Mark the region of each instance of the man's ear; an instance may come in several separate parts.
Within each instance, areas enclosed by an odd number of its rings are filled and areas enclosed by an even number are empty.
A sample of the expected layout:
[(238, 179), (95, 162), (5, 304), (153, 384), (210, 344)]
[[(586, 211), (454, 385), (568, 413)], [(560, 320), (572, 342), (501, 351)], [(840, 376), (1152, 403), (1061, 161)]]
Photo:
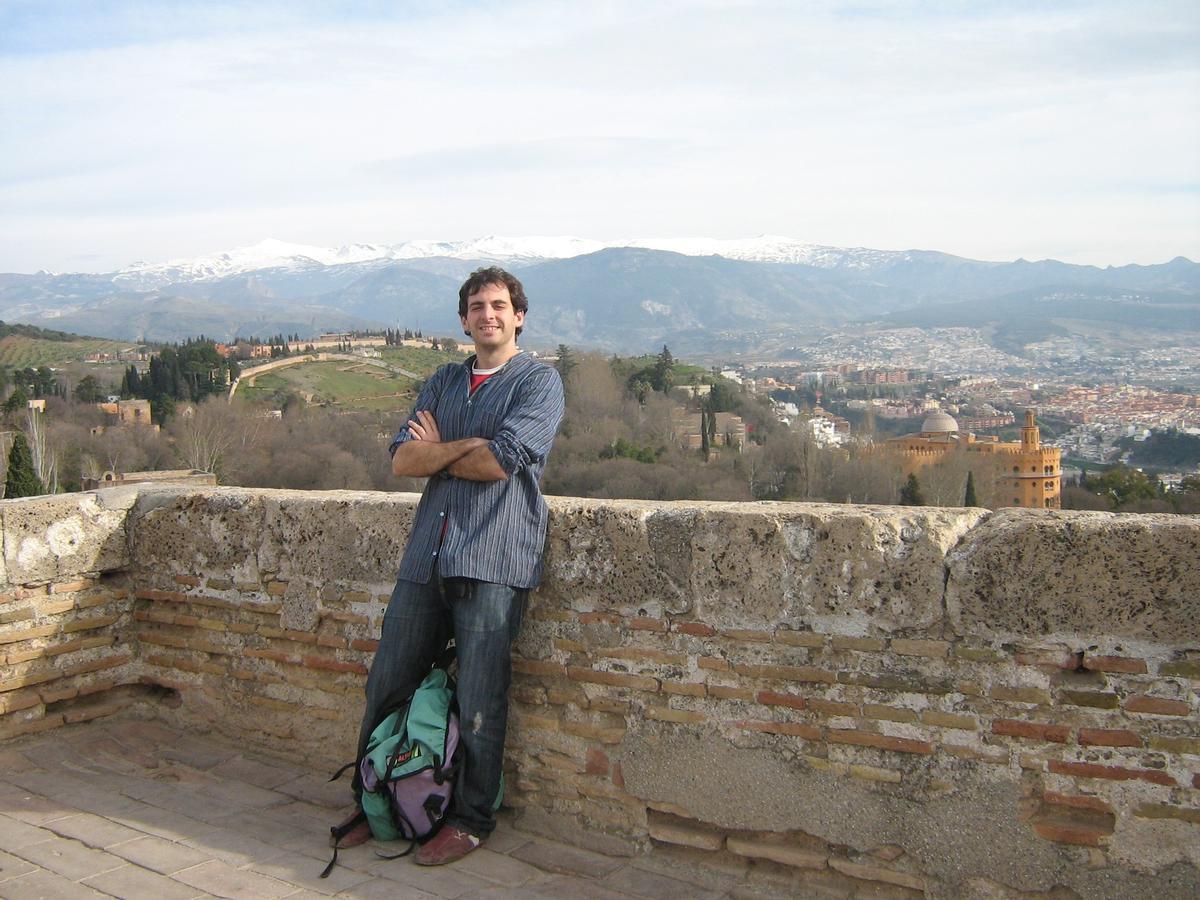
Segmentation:
[(467, 326), (467, 321), (466, 317), (460, 316), (461, 326), (465, 335), (470, 336), (470, 332)]

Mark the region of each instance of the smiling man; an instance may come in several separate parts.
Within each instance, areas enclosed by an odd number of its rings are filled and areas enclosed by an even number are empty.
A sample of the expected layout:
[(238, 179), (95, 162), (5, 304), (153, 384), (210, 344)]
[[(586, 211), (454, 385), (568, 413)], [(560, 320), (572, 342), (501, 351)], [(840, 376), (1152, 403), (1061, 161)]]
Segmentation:
[[(540, 479), (564, 410), (563, 388), (557, 371), (522, 352), (517, 345), (528, 303), (519, 279), (493, 266), (473, 272), (459, 291), (459, 313), (464, 331), (474, 342), (475, 354), (464, 362), (443, 366), (425, 383), (411, 416), (390, 444), (394, 474), (428, 478), (384, 620), (380, 642), (367, 680), (366, 701), (357, 754), (361, 758), (371, 732), (387, 710), (389, 699), (410, 697), (452, 635), (455, 639), (459, 666), (457, 688), (464, 761), (445, 826), (416, 852), (417, 864), (436, 865), (455, 861), (475, 849), (494, 827), (494, 812), (499, 800), (511, 670), (510, 652), (529, 592), (539, 581), (548, 510), (540, 491)], [(342, 838), (340, 847), (362, 842), (370, 836), (365, 822)]]

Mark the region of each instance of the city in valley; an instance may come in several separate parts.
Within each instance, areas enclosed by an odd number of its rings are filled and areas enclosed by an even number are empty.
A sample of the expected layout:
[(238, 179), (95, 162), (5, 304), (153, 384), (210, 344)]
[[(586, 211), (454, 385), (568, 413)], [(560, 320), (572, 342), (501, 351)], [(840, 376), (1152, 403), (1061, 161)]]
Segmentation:
[[(1042, 429), (1042, 444), (1061, 449), (1067, 477), (1075, 477), (1090, 464), (1107, 465), (1122, 462), (1138, 465), (1136, 449), (1156, 432), (1178, 432), (1200, 440), (1200, 332), (1186, 332), (1168, 337), (1161, 333), (1128, 340), (1114, 334), (1066, 335), (1024, 345), (1020, 356), (997, 348), (987, 330), (967, 327), (832, 330), (815, 335), (800, 346), (782, 347), (793, 335), (758, 335), (764, 346), (777, 345), (772, 359), (742, 360), (723, 373), (756, 391), (783, 398), (789, 390), (797, 396), (775, 404), (782, 418), (791, 421), (807, 419), (802, 398), (817, 410), (807, 426), (820, 441), (843, 442), (854, 434), (846, 418), (835, 411), (869, 412), (880, 433), (896, 432), (886, 421), (918, 420), (938, 409), (954, 415), (961, 430), (992, 434), (1016, 429), (1025, 410), (1034, 409)], [(1152, 467), (1167, 488), (1198, 472), (1200, 459)]]

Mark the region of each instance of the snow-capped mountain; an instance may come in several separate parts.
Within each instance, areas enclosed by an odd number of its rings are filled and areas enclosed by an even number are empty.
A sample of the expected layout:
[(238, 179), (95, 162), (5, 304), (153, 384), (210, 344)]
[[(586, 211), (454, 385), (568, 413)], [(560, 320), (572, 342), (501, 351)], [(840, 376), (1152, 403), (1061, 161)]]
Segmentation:
[(268, 239), (257, 244), (209, 256), (158, 263), (137, 262), (116, 272), (112, 280), (117, 285), (135, 290), (149, 290), (171, 284), (201, 281), (260, 270), (284, 267), (298, 269), (362, 262), (390, 257), (390, 248), (356, 243), (332, 249)]
[(312, 268), (393, 260), (447, 259), (526, 264), (578, 257), (610, 248), (635, 248), (667, 251), (689, 256), (717, 256), (742, 261), (803, 264), (823, 268), (863, 269), (910, 259), (910, 253), (857, 248), (847, 249), (805, 243), (789, 237), (767, 235), (743, 239), (672, 238), (619, 240), (607, 242), (568, 236), (484, 237), (461, 241), (414, 240), (395, 244), (356, 244), (327, 248), (268, 239), (254, 245), (207, 256), (155, 264), (138, 262), (119, 270), (113, 277), (114, 284), (134, 290), (150, 290), (172, 284), (206, 281), (268, 269), (287, 269), (301, 271)]
[(393, 244), (354, 244), (331, 248), (269, 240), (205, 257), (131, 266), (104, 274), (0, 274), (0, 321), (19, 321), (81, 333), (132, 339), (180, 340), (200, 333), (216, 338), (388, 326), (421, 327), (432, 333), (456, 334), (458, 324), (454, 299), (464, 277), (479, 264), (498, 263), (516, 272), (537, 304), (529, 335), (549, 346), (557, 342), (622, 350), (673, 347), (758, 346), (765, 338), (857, 321), (900, 320), (930, 325), (1030, 322), (1043, 314), (1038, 304), (1050, 303), (1062, 318), (1158, 328), (1171, 332), (1200, 330), (1200, 266), (1182, 258), (1160, 265), (1102, 269), (1051, 261), (979, 262), (934, 251), (884, 251), (808, 244), (788, 237), (766, 235), (748, 239), (646, 238), (605, 242), (574, 237), (486, 237), (465, 241), (417, 240)]
[(730, 259), (756, 262), (801, 264), (822, 268), (847, 268), (860, 269), (889, 264), (911, 258), (908, 252), (884, 251), (861, 248), (841, 248), (805, 243), (793, 238), (773, 235), (762, 235), (754, 238), (730, 239), (687, 238), (683, 239), (642, 239), (612, 245), (669, 251), (689, 256), (719, 256)]
[(537, 236), (508, 238), (499, 236), (488, 236), (464, 241), (438, 241), (418, 240), (401, 243), (390, 247), (389, 259), (413, 259), (437, 257), (470, 260), (484, 260), (500, 262), (538, 262), (553, 259), (565, 259), (596, 252), (610, 245), (597, 241), (569, 236), (559, 237)]

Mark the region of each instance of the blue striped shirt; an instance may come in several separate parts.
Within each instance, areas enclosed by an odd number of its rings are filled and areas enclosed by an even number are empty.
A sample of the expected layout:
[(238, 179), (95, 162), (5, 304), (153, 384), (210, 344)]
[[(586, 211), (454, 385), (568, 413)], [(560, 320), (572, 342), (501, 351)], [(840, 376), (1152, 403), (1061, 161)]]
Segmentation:
[[(509, 480), (473, 481), (440, 473), (427, 480), (399, 572), (399, 578), (427, 584), (436, 568), (440, 577), (467, 577), (517, 588), (535, 588), (540, 577), (548, 511), (539, 487), (546, 460), (564, 413), (564, 390), (557, 370), (520, 352), (470, 394), (469, 383), (474, 358), (441, 367), (424, 385), (410, 419), (421, 409), (432, 413), (444, 442), (479, 436), (491, 440), (488, 446)], [(406, 420), (389, 447), (389, 451), (412, 439)]]

